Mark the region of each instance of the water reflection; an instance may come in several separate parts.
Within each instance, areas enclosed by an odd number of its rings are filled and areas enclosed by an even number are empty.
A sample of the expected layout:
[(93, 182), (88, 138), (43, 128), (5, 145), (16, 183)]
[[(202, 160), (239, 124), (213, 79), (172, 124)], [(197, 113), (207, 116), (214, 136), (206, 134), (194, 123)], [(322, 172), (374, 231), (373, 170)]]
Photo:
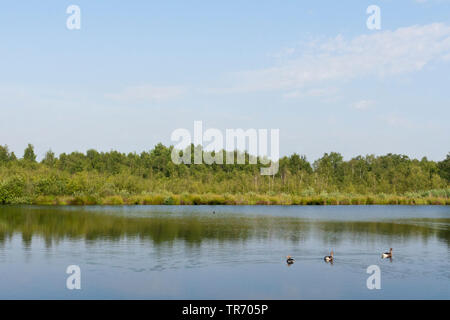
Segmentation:
[(301, 242), (313, 235), (324, 243), (333, 243), (338, 244), (342, 241), (360, 242), (383, 236), (399, 242), (413, 238), (419, 239), (425, 242), (432, 238), (436, 238), (448, 245), (450, 244), (450, 218), (422, 218), (375, 221), (342, 221), (314, 220), (291, 217), (284, 217), (233, 215), (209, 215), (203, 214), (183, 216), (164, 215), (146, 216), (141, 217), (112, 214), (82, 209), (49, 208), (3, 207), (0, 211), (0, 245), (15, 233), (21, 233), (24, 249), (31, 246), (33, 236), (39, 236), (43, 238), (47, 247), (64, 239), (74, 240), (83, 239), (88, 243), (100, 240), (117, 241), (126, 238), (134, 238), (144, 241), (150, 241), (156, 245), (181, 240), (190, 246), (200, 245), (203, 241), (234, 242), (244, 242), (250, 239), (281, 239), (297, 243)]

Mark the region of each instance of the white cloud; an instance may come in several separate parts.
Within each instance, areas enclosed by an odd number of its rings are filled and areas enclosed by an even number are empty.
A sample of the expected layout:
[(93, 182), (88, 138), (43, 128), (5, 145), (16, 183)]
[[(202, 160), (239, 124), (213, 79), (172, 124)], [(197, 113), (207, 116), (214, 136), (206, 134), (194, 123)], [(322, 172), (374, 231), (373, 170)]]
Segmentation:
[(339, 90), (337, 88), (333, 87), (327, 87), (325, 88), (316, 88), (297, 90), (291, 91), (284, 94), (283, 97), (289, 99), (293, 98), (314, 97), (328, 97), (334, 95), (336, 95)]
[(290, 48), (284, 48), (277, 52), (269, 54), (268, 56), (274, 58), (283, 58), (291, 56), (295, 52), (295, 48), (288, 47)]
[(358, 78), (372, 76), (381, 77), (404, 74), (420, 71), (428, 64), (435, 61), (445, 61), (450, 53), (450, 27), (442, 23), (434, 23), (429, 25), (404, 27), (393, 31), (383, 31), (368, 35), (361, 35), (349, 40), (340, 35), (331, 39), (321, 39), (310, 42), (295, 52), (290, 52), (292, 58), (284, 60), (277, 65), (263, 69), (246, 71), (235, 74), (237, 84), (228, 91), (241, 92), (268, 90), (278, 90), (293, 91), (302, 89), (306, 86), (328, 82), (341, 82)]
[(125, 102), (142, 103), (146, 102), (153, 103), (157, 103), (170, 100), (181, 96), (187, 91), (186, 88), (179, 86), (163, 86), (143, 85), (138, 86), (128, 87), (121, 91), (123, 92), (106, 94), (105, 97), (111, 99), (121, 102)]
[(352, 105), (353, 107), (354, 108), (360, 110), (364, 110), (368, 109), (373, 106), (375, 102), (372, 100), (361, 100), (356, 102)]
[(448, 0), (415, 0), (413, 1), (420, 4), (431, 3), (439, 3), (437, 4), (443, 3), (447, 3), (450, 1)]
[(384, 115), (384, 120), (385, 120), (387, 124), (393, 127), (408, 128), (414, 128), (416, 125), (410, 120), (403, 116), (396, 114), (389, 114), (385, 116)]

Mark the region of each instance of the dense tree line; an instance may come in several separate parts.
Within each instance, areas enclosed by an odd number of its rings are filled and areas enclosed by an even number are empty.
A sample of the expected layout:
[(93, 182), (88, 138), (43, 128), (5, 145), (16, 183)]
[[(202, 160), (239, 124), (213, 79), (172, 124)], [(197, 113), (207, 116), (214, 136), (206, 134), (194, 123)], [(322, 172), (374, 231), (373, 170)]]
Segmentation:
[[(54, 196), (84, 194), (96, 194), (100, 196), (106, 196), (118, 194), (130, 195), (148, 192), (196, 193), (235, 194), (252, 192), (259, 193), (278, 193), (300, 195), (309, 195), (334, 192), (364, 194), (401, 194), (436, 189), (447, 189), (450, 181), (450, 152), (444, 160), (437, 162), (423, 158), (419, 160), (396, 154), (357, 156), (345, 162), (341, 154), (333, 152), (324, 154), (321, 158), (311, 163), (303, 156), (296, 154), (279, 159), (279, 172), (273, 176), (260, 176), (260, 168), (265, 166), (260, 161), (255, 165), (248, 163), (250, 156), (245, 152), (245, 164), (174, 164), (170, 158), (173, 148), (158, 144), (151, 150), (140, 153), (100, 152), (90, 149), (86, 153), (76, 152), (56, 156), (52, 151), (48, 151), (42, 161), (38, 162), (32, 145), (28, 145), (20, 159), (5, 146), (0, 146), (0, 202), (6, 203), (8, 199), (46, 195)], [(191, 157), (195, 148), (191, 146)], [(235, 151), (234, 156), (238, 156), (239, 152)]]

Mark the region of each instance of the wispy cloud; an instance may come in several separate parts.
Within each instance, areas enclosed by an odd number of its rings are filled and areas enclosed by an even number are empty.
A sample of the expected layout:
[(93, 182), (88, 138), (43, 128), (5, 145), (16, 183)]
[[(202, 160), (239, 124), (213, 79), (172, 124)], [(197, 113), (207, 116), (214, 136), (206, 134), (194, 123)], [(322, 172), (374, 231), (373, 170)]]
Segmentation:
[(450, 1), (448, 0), (415, 0), (413, 1), (420, 4), (431, 3), (447, 3)]
[(361, 100), (356, 102), (352, 105), (354, 109), (360, 110), (365, 110), (371, 108), (375, 103), (375, 101), (371, 100)]
[(429, 25), (404, 27), (393, 31), (385, 31), (368, 35), (361, 35), (349, 40), (340, 35), (330, 39), (312, 41), (293, 51), (289, 50), (290, 59), (285, 59), (275, 66), (257, 70), (249, 70), (235, 74), (236, 85), (228, 89), (231, 92), (239, 92), (278, 90), (291, 91), (302, 90), (307, 86), (321, 84), (327, 82), (340, 82), (365, 77), (373, 76), (380, 77), (405, 74), (420, 71), (428, 64), (437, 61), (445, 61), (450, 53), (450, 27), (442, 23), (434, 23)]
[(401, 115), (392, 113), (384, 116), (383, 117), (385, 121), (389, 126), (403, 128), (413, 128), (417, 126), (416, 124), (409, 119)]
[(337, 94), (339, 90), (335, 87), (325, 87), (323, 88), (310, 88), (302, 90), (298, 90), (290, 91), (284, 94), (283, 97), (288, 99), (297, 98), (311, 97), (320, 98), (333, 96)]
[(274, 58), (285, 58), (290, 56), (295, 53), (295, 48), (289, 47), (287, 47), (282, 49), (277, 52), (273, 53), (271, 53), (267, 56)]
[(105, 97), (113, 100), (121, 102), (144, 103), (158, 103), (170, 100), (181, 96), (187, 92), (186, 88), (181, 86), (165, 86), (143, 85), (138, 86), (134, 86), (126, 88), (120, 92), (116, 93), (111, 93), (105, 94)]

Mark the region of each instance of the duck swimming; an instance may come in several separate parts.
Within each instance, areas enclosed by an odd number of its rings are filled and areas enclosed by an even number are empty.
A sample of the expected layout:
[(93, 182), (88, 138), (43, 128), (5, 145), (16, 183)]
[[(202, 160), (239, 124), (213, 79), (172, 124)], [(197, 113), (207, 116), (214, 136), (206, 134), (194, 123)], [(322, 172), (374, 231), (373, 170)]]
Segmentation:
[(329, 256), (325, 256), (324, 259), (324, 261), (329, 262), (333, 262), (334, 258), (334, 253), (335, 252), (331, 251)]
[(392, 253), (393, 249), (391, 247), (389, 252), (386, 252), (382, 254), (382, 258), (392, 258)]
[(290, 256), (287, 256), (287, 260), (286, 261), (288, 265), (293, 264), (295, 260), (295, 259)]

